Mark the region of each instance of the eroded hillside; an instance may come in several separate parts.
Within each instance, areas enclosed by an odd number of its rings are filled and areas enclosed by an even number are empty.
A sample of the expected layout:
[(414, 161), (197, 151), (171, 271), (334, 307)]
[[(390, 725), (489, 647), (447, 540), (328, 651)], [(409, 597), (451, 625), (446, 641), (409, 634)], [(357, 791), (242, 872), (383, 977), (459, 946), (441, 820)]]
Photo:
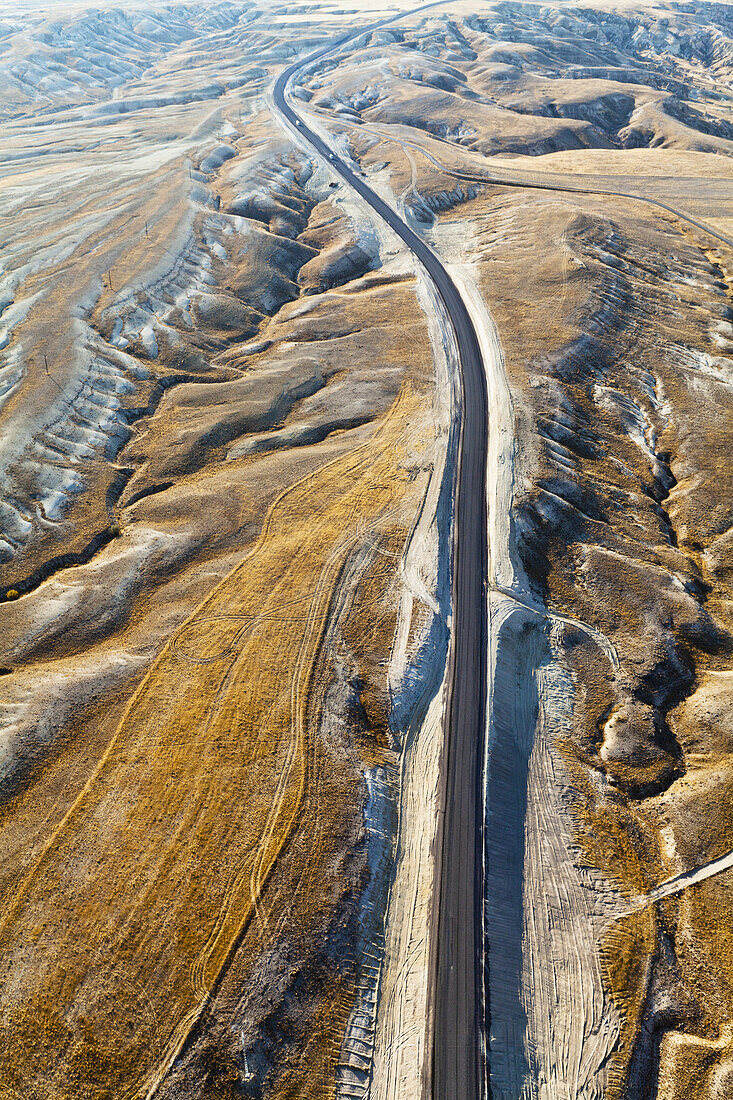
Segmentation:
[(727, 5), (586, 6), (459, 2), (423, 9), (357, 34), (398, 7), (212, 1), (99, 7), (8, 5), (0, 17), (0, 613), (2, 617), (0, 823), (0, 1098), (329, 1097), (407, 1100), (430, 1095), (447, 705), (453, 668), (456, 457), (464, 409), (452, 323), (430, 278), (396, 234), (276, 108), (271, 86), (283, 67), (351, 33), (351, 39), (293, 74), (289, 95), (303, 120), (431, 246), (466, 303), (479, 340), (488, 389), (487, 531), (488, 710), (483, 851), (486, 1071), (494, 1100), (724, 1100), (733, 1094), (733, 942), (731, 938), (731, 475), (733, 348), (733, 23)]

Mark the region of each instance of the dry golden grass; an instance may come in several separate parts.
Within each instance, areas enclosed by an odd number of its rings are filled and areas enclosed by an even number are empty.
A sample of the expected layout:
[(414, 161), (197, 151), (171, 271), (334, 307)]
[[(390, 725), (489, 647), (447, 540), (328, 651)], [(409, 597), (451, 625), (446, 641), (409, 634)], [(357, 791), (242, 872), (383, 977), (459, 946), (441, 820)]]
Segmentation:
[(722, 1031), (719, 1039), (713, 1040), (672, 1030), (665, 1032), (660, 1042), (660, 1064), (657, 1100), (687, 1100), (691, 1097), (700, 1098), (728, 1096), (729, 1092), (722, 1093), (713, 1086), (711, 1079), (716, 1063), (730, 1055), (733, 1044), (733, 1036), (729, 1023)]
[(141, 685), (98, 768), (8, 906), (0, 931), (3, 954), (3, 1046), (8, 1073), (0, 1086), (0, 1096), (80, 1097), (144, 1096), (179, 1049), (257, 907), (264, 886), (301, 812), (309, 749), (306, 714), (312, 671), (339, 572), (355, 545), (393, 523), (408, 480), (401, 461), (414, 446), (414, 414), (418, 401), (408, 386), (372, 441), (295, 485), (276, 500), (254, 551), (222, 582), (172, 638)]
[(729, 1064), (733, 1053), (733, 929), (729, 918), (733, 888), (730, 873), (725, 873), (688, 889), (674, 902), (676, 913), (675, 949), (680, 981), (698, 1008), (691, 1026), (671, 1030), (664, 1035), (660, 1047), (659, 1100), (680, 1100), (684, 1097), (716, 1098), (730, 1095), (713, 1084), (717, 1068)]
[[(664, 786), (655, 764), (604, 763), (599, 752), (605, 715), (624, 693), (638, 692), (666, 654), (649, 627), (666, 600), (671, 608), (666, 628), (676, 635), (698, 678), (707, 667), (729, 669), (729, 651), (703, 655), (693, 647), (701, 636), (693, 600), (676, 601), (664, 579), (667, 574), (705, 577), (713, 590), (705, 603), (708, 610), (729, 606), (730, 589), (705, 572), (704, 548), (729, 525), (727, 419), (704, 411), (702, 385), (664, 346), (724, 355), (709, 336), (731, 294), (726, 257), (701, 245), (701, 234), (673, 218), (649, 218), (649, 211), (626, 201), (601, 204), (588, 196), (534, 196), (518, 190), (511, 195), (481, 197), (474, 206), (486, 240), (483, 291), (501, 330), (509, 373), (526, 406), (519, 405), (520, 461), (546, 513), (538, 540), (537, 572), (550, 604), (600, 628), (616, 645), (622, 667), (615, 676), (597, 647), (569, 638), (565, 653), (575, 685), (572, 737), (559, 746), (572, 777), (575, 836), (585, 864), (600, 871), (625, 895), (642, 895), (666, 877), (731, 849), (729, 735), (713, 714), (706, 738), (700, 728), (704, 699), (691, 723), (681, 711), (675, 729), (688, 774), (671, 784), (668, 798), (641, 795)], [(664, 940), (676, 954), (681, 988), (709, 1014), (657, 1025), (670, 1031), (662, 1046), (660, 1085), (665, 1100), (729, 1096), (711, 1089), (710, 1079), (729, 1055), (716, 1030), (733, 1019), (728, 960), (733, 957), (729, 933), (730, 898), (721, 897), (701, 915), (699, 898), (691, 910), (682, 905), (678, 925)], [(607, 1100), (642, 1094), (643, 1086), (635, 1079), (643, 1014), (652, 971), (656, 985), (670, 983), (657, 929), (657, 913), (650, 910), (614, 924), (601, 946), (605, 996), (617, 1012), (621, 1030), (610, 1071)], [(639, 450), (595, 400), (594, 384), (645, 399), (626, 364), (643, 364), (671, 409), (667, 426), (662, 416), (656, 449), (671, 460), (677, 480), (667, 504), (674, 533), (666, 533), (634, 485), (617, 476), (622, 465), (647, 477)], [(561, 510), (549, 506), (542, 482), (558, 495), (568, 483), (593, 489)], [(589, 318), (608, 306), (584, 353), (575, 360), (565, 350), (584, 333)], [(562, 437), (551, 427), (549, 442), (537, 438), (544, 427), (570, 409), (575, 436)], [(620, 267), (606, 266), (604, 256), (620, 243)], [(505, 274), (501, 248), (522, 259)], [(559, 437), (569, 471), (551, 454)], [(601, 447), (583, 450), (584, 429)], [(720, 547), (720, 577), (727, 580), (725, 548)], [(534, 278), (521, 285), (530, 263)], [(671, 820), (677, 848), (668, 843)], [(597, 781), (602, 770), (613, 786)], [(686, 265), (695, 275), (685, 283)], [(664, 670), (671, 684), (675, 670)]]
[(328, 1100), (335, 1096), (337, 1062), (340, 1046), (340, 1040), (346, 1025), (353, 1001), (353, 985), (342, 978), (331, 976), (330, 981), (324, 980), (324, 995), (314, 1016), (309, 1022), (308, 1033), (299, 1058), (286, 1066), (270, 1095), (273, 1100), (298, 1100), (305, 1096)]
[(645, 1004), (652, 958), (656, 950), (657, 926), (654, 909), (650, 908), (630, 915), (613, 924), (601, 945), (601, 961), (605, 985), (611, 991), (621, 1019), (621, 1034), (609, 1073), (606, 1100), (623, 1100), (626, 1096), (626, 1075), (633, 1047)]

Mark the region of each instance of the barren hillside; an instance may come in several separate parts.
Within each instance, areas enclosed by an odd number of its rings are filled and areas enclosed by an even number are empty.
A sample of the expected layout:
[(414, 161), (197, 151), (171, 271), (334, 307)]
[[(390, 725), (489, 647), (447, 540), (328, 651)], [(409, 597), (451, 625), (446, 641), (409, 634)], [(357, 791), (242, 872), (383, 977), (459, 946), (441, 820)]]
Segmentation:
[[(6, 0), (0, 25), (0, 1100), (312, 1098), (399, 1100), (719, 1100), (733, 1098), (733, 546), (733, 9), (724, 3), (427, 3), (123, 0), (115, 4)], [(463, 933), (445, 941), (454, 909), (478, 946), (458, 988), (470, 1027), (444, 1006)], [(481, 702), (458, 729), (458, 703), (473, 676)], [(477, 1084), (464, 1084), (452, 1043), (471, 1050)], [(480, 541), (468, 588), (461, 555)], [(464, 913), (456, 901), (469, 885), (478, 900)]]

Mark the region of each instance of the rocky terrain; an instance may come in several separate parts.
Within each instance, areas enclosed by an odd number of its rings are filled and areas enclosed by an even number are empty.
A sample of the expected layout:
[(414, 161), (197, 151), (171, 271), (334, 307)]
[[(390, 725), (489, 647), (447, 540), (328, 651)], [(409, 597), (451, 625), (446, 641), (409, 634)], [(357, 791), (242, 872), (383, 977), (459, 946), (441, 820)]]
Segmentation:
[(729, 451), (733, 420), (733, 15), (727, 4), (545, 4), (464, 0), (438, 5), (217, 0), (122, 0), (114, 6), (8, 0), (0, 19), (0, 1100), (335, 1097), (407, 1100), (431, 1096), (447, 715), (453, 665), (456, 456), (465, 409), (452, 319), (412, 252), (274, 104), (272, 85), (285, 66), (325, 50), (290, 77), (289, 100), (313, 131), (432, 247), (465, 301), (479, 340), (489, 399), (487, 488), (488, 722), (484, 768), (482, 1056), (492, 1100), (726, 1100), (733, 1095), (733, 617), (733, 495)]

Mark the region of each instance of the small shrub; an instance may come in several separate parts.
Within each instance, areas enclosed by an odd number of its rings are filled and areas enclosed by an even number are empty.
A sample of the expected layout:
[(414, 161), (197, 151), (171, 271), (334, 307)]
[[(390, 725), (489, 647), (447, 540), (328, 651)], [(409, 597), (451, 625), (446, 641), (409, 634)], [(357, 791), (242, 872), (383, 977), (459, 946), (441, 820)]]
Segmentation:
[(6, 600), (10, 600), (9, 601), (18, 599), (20, 594), (17, 589), (12, 588), (6, 591)]

